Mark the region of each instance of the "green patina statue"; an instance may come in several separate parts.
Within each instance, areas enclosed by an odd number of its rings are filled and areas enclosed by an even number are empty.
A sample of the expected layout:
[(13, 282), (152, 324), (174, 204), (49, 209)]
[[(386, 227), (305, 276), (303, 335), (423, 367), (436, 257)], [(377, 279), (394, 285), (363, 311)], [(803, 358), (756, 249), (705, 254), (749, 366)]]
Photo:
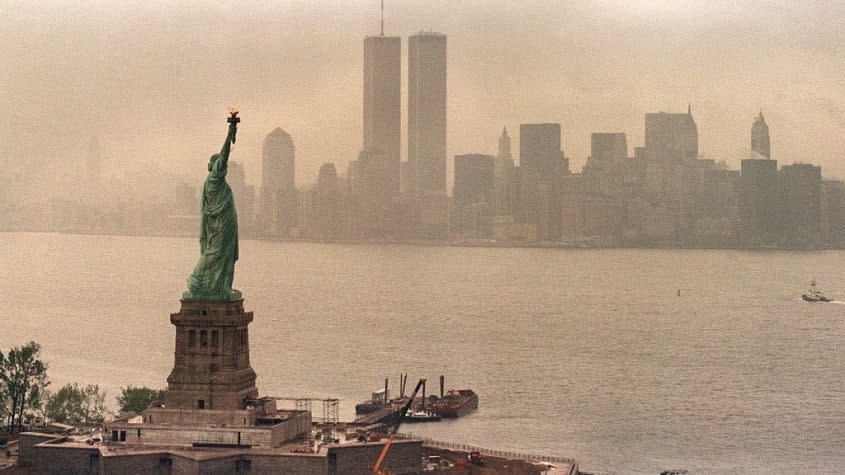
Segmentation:
[(212, 155), (208, 164), (208, 176), (205, 181), (202, 195), (200, 241), (201, 256), (188, 280), (188, 291), (183, 293), (183, 300), (236, 300), (241, 298), (241, 293), (237, 290), (232, 289), (235, 262), (238, 258), (238, 235), (237, 214), (231, 189), (225, 180), (231, 144), (235, 143), (237, 124), (240, 120), (236, 109), (230, 109), (229, 128), (226, 140), (220, 153)]

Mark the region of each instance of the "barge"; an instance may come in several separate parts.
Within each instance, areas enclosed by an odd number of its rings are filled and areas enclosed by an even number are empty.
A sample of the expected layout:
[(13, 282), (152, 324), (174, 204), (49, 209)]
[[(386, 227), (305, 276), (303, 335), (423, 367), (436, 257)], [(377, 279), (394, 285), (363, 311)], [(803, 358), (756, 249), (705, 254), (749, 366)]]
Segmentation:
[(452, 389), (444, 394), (442, 398), (430, 400), (426, 408), (430, 412), (445, 418), (456, 418), (461, 417), (478, 408), (479, 399), (477, 394), (472, 389)]

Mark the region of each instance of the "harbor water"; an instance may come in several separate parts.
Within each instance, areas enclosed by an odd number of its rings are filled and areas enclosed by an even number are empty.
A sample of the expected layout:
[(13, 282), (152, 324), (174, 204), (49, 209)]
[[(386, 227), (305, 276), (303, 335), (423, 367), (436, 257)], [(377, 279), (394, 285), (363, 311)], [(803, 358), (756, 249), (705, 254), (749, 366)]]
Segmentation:
[[(434, 247), (394, 245), (242, 241), (234, 279), (255, 319), (250, 328), (251, 359), (262, 395), (341, 399), (341, 420), (353, 418), (355, 405), (390, 379), (392, 391), (398, 390), (400, 372), (429, 379), (428, 393), (436, 392), (438, 375), (446, 375), (446, 387), (471, 388), (479, 394), (479, 409), (464, 418), (406, 428), (427, 437), (504, 450), (575, 458), (584, 470), (620, 473), (655, 473), (665, 469), (686, 469), (694, 473), (845, 473), (845, 303), (805, 303), (799, 297), (814, 276), (828, 296), (845, 299), (845, 251), (808, 252), (697, 250), (591, 250)], [(173, 326), (169, 323), (199, 252), (196, 239), (17, 233), (0, 233), (0, 351), (33, 340), (41, 344), (54, 391), (67, 382), (94, 383), (106, 389), (111, 406), (122, 385), (163, 387), (173, 363)]]

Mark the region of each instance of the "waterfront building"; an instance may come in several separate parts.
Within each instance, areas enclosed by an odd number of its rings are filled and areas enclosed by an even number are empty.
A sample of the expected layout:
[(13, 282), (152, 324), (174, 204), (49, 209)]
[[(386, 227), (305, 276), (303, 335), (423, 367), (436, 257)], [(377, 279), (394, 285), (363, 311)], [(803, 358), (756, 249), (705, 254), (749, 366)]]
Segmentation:
[(735, 224), (739, 218), (739, 202), (740, 170), (730, 170), (722, 163), (705, 169), (699, 186), (694, 192), (691, 213), (694, 219), (694, 225), (693, 232), (700, 244), (714, 247), (728, 243), (736, 237), (736, 228)]
[(396, 204), (399, 200), (398, 189), (395, 189), (389, 181), (384, 180), (384, 172), (386, 165), (390, 160), (382, 151), (374, 149), (367, 149), (360, 152), (357, 162), (357, 186), (354, 192), (358, 199), (359, 210), (358, 217), (361, 231), (364, 237), (371, 238), (385, 238), (394, 230), (395, 226), (393, 219)]
[(264, 140), (262, 152), (262, 183), (260, 193), (259, 226), (259, 233), (264, 235), (278, 237), (288, 237), (294, 227), (297, 207), (296, 200), (295, 175), (295, 148), (291, 136), (280, 128), (275, 128)]
[(592, 133), (590, 155), (582, 171), (585, 180), (586, 192), (590, 194), (609, 197), (621, 193), (623, 182), (623, 163), (627, 157), (627, 141), (625, 133)]
[(535, 224), (537, 228), (537, 240), (542, 241), (557, 241), (560, 237), (560, 178), (569, 173), (568, 161), (561, 150), (561, 126), (556, 123), (520, 124), (520, 156), (519, 161), (520, 177), (520, 201), (518, 205), (517, 222)]
[(746, 245), (771, 245), (777, 241), (777, 235), (781, 224), (778, 209), (779, 200), (778, 189), (777, 161), (766, 159), (746, 159), (741, 161), (741, 171), (739, 189), (740, 236)]
[(334, 163), (325, 163), (320, 168), (317, 181), (311, 192), (311, 199), (313, 231), (312, 236), (321, 239), (338, 239), (342, 230), (344, 214), (341, 207), (341, 198), (337, 173)]
[(409, 37), (408, 58), (408, 145), (409, 178), (414, 195), (418, 197), (428, 194), (446, 194), (446, 111), (447, 89), (447, 35), (430, 32), (421, 32)]
[(454, 156), (454, 166), (455, 180), (453, 197), (456, 203), (467, 204), (484, 202), (489, 203), (493, 195), (495, 179), (494, 166), (495, 157), (490, 155), (474, 154), (467, 154)]
[(493, 234), (493, 212), (491, 203), (495, 193), (495, 156), (478, 154), (455, 155), (454, 162), (454, 170), (455, 182), (453, 195), (454, 201), (454, 211), (452, 217), (452, 231), (464, 237), (481, 238), (491, 238)]
[(751, 132), (751, 150), (760, 156), (771, 159), (769, 130), (761, 110), (758, 116), (752, 125)]
[(693, 224), (690, 218), (690, 209), (693, 199), (694, 175), (701, 166), (697, 161), (698, 155), (698, 137), (697, 126), (693, 118), (690, 105), (686, 113), (646, 113), (645, 118), (645, 156), (647, 160), (643, 196), (656, 211), (653, 215), (658, 225), (652, 227), (656, 235), (662, 235), (668, 227), (666, 217), (669, 216), (677, 238), (682, 238), (691, 232)]
[(585, 232), (584, 222), (585, 220), (584, 211), (584, 206), (586, 195), (585, 175), (581, 174), (573, 174), (563, 177), (560, 196), (561, 202), (561, 237), (562, 241), (571, 243), (584, 238)]
[(819, 247), (821, 238), (822, 184), (821, 167), (809, 164), (794, 164), (781, 167), (780, 174), (780, 181), (782, 196), (782, 226), (780, 230), (782, 242), (789, 247), (814, 248)]

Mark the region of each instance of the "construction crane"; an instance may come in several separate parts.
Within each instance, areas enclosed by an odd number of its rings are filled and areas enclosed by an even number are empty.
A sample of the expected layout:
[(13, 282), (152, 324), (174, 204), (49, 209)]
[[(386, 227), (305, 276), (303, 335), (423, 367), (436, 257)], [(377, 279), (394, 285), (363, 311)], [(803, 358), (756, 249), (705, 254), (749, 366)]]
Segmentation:
[(412, 405), (419, 390), (424, 386), (426, 379), (420, 379), (406, 404), (402, 407), (398, 414), (397, 422), (388, 436), (387, 440), (378, 457), (375, 464), (372, 469), (372, 472), (377, 475), (390, 475), (390, 472), (381, 468), (399, 428), (402, 420)]

